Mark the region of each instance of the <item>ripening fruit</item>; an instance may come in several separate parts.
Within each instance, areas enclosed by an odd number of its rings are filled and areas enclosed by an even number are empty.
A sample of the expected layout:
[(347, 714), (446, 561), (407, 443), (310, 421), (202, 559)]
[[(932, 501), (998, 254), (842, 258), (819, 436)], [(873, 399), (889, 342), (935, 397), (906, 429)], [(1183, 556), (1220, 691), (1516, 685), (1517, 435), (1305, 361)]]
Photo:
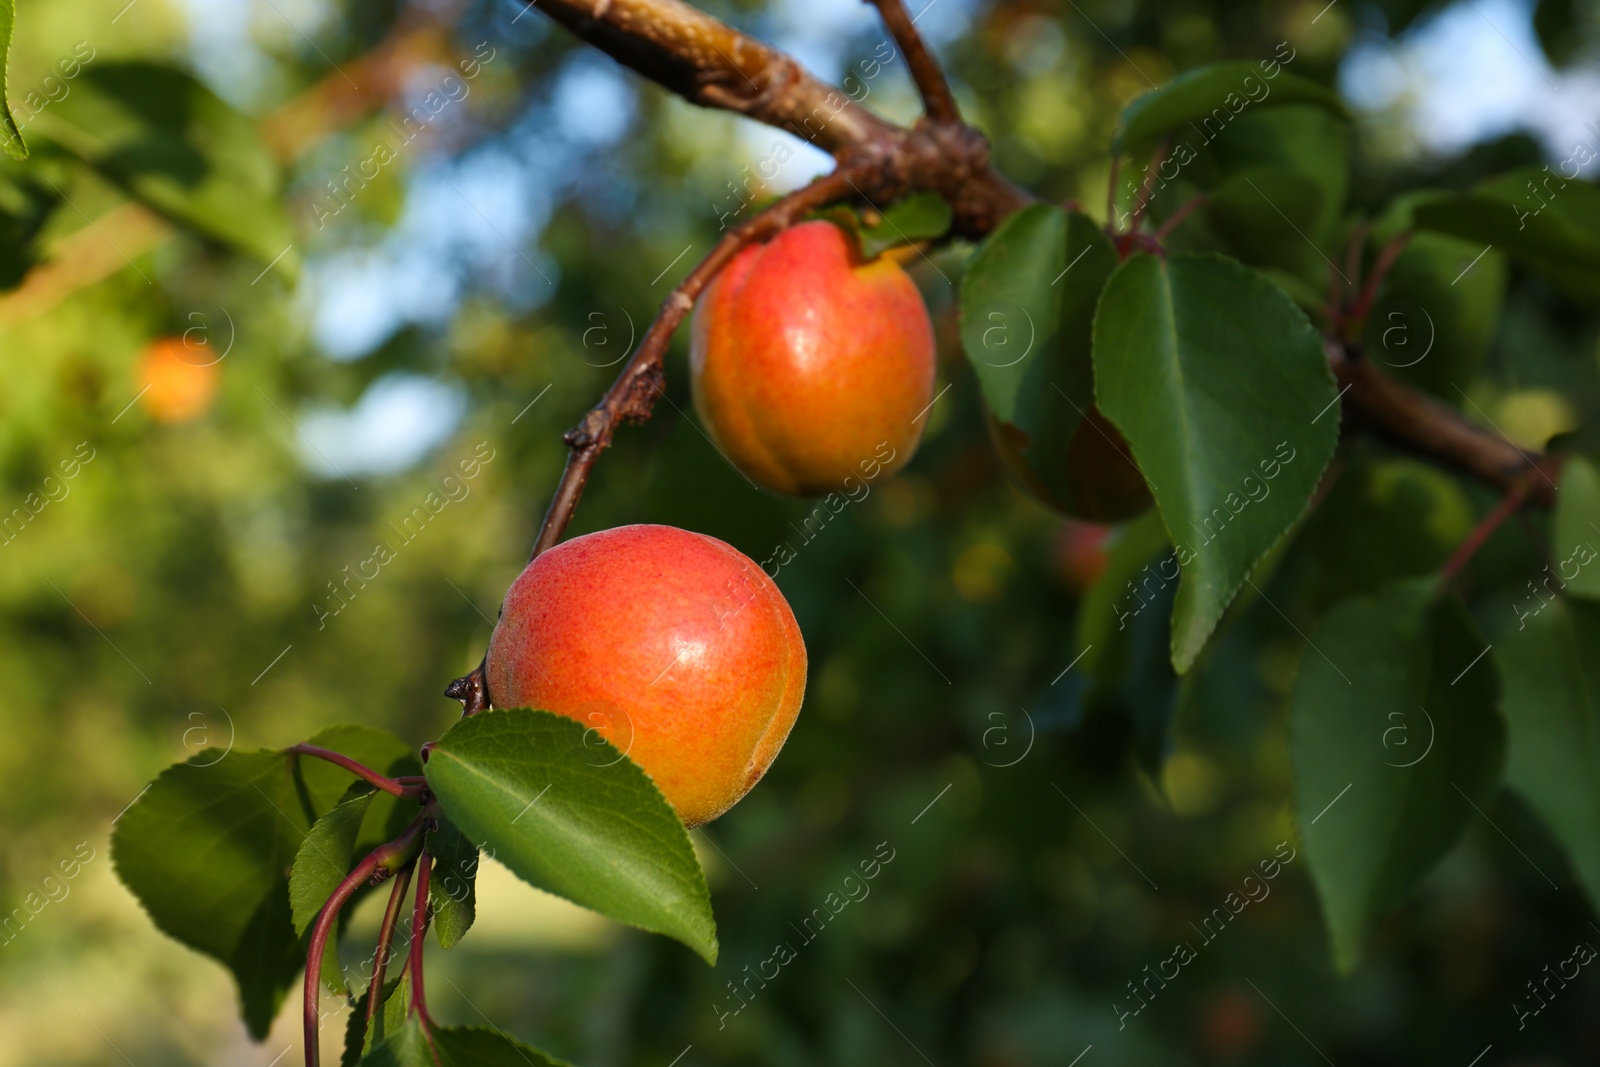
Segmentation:
[(136, 386), (139, 390), (139, 402), (156, 421), (169, 424), (185, 422), (198, 417), (210, 408), (218, 389), (219, 367), (209, 348), (203, 346), (191, 351), (180, 336), (158, 338), (142, 351), (138, 364)]
[(746, 248), (736, 256), (705, 291), (694, 316), (691, 344), (691, 381), (695, 406), (716, 444), (749, 479), (772, 490), (793, 495), (822, 495), (900, 469), (915, 451), (933, 394), (936, 364), (933, 329), (920, 293), (902, 268), (886, 256), (863, 263), (853, 240), (828, 221), (812, 221), (790, 228), (766, 244)]
[(566, 715), (595, 730), (647, 771), (689, 827), (711, 821), (743, 797), (764, 774), (783, 744), (798, 713), (805, 688), (807, 657), (800, 630), (782, 593), (755, 562), (722, 541), (667, 525), (632, 525), (593, 533), (561, 543), (536, 557), (510, 587), (486, 657), (488, 690), (496, 708), (529, 707)]

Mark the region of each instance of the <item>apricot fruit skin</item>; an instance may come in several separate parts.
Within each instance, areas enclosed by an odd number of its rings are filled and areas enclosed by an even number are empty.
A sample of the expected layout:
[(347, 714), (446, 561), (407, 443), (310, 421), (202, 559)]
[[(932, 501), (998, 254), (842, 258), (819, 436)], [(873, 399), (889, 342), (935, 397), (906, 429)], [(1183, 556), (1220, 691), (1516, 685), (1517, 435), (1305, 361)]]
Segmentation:
[[(812, 497), (847, 487), (847, 479), (895, 472), (912, 457), (926, 420), (920, 417), (932, 401), (937, 365), (933, 328), (920, 293), (904, 270), (887, 256), (863, 263), (853, 240), (832, 223), (818, 220), (794, 226), (767, 243), (743, 249), (706, 289), (696, 310), (691, 331), (691, 387), (697, 411), (718, 448), (753, 482), (779, 493)], [(886, 444), (893, 458), (880, 466), (873, 459)]]
[[(784, 743), (801, 707), (808, 661), (800, 629), (784, 596), (755, 562), (718, 539), (666, 525), (634, 525), (600, 531), (563, 542), (536, 557), (511, 586), (490, 643), (486, 665), (489, 696), (496, 708), (529, 707), (569, 716), (604, 737), (646, 770), (689, 827), (711, 821), (743, 797), (762, 777)], [(603, 766), (603, 751), (596, 745), (593, 761)]]

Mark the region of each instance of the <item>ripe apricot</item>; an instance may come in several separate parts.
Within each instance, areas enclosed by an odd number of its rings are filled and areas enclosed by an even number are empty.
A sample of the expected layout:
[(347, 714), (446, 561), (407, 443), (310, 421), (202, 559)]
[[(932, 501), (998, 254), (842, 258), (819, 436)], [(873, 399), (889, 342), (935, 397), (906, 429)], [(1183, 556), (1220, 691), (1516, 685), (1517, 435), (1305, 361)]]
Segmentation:
[(189, 421), (204, 413), (211, 406), (218, 388), (219, 368), (209, 349), (204, 347), (192, 352), (181, 337), (162, 337), (150, 343), (141, 353), (137, 370), (140, 403), (156, 421), (171, 424)]
[[(691, 339), (691, 384), (696, 409), (717, 446), (749, 479), (773, 491), (793, 495), (820, 495), (904, 466), (916, 448), (933, 394), (936, 369), (934, 334), (926, 307), (911, 278), (889, 256), (863, 262), (854, 240), (828, 221), (811, 221), (785, 230), (770, 242), (742, 250), (707, 288), (695, 312)], [(894, 458), (883, 464), (880, 449)]]
[(495, 707), (532, 707), (568, 716), (595, 730), (646, 770), (689, 827), (712, 820), (742, 798), (764, 774), (783, 744), (798, 714), (805, 687), (807, 657), (799, 627), (782, 593), (754, 561), (718, 539), (669, 526), (633, 525), (593, 533), (561, 543), (536, 557), (510, 587), (486, 657), (488, 691)]

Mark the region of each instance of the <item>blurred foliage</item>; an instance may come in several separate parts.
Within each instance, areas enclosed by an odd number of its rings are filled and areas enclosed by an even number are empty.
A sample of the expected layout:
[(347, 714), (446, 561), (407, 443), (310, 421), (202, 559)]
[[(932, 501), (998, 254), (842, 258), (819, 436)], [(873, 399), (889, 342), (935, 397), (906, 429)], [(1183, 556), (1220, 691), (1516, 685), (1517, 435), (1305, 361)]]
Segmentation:
[[(194, 4), (64, 0), (21, 10), (7, 94), (35, 158), (0, 166), (0, 281), (54, 262), (75, 285), (28, 284), (0, 298), (0, 525), (0, 673), (6, 693), (0, 900), (25, 917), (0, 936), (0, 1065), (292, 1063), (293, 1009), (260, 1047), (247, 1042), (222, 968), (162, 938), (109, 874), (110, 823), (166, 765), (209, 747), (281, 748), (338, 721), (382, 726), (415, 743), (438, 737), (457, 716), (439, 691), (481, 657), (499, 597), (520, 568), (565, 455), (560, 436), (600, 393), (671, 283), (717, 237), (719, 218), (781, 144), (786, 187), (825, 162), (780, 133), (689, 107), (618, 72), (518, 2)], [(751, 797), (695, 838), (711, 878), (722, 953), (713, 970), (676, 943), (599, 923), (483, 874), (473, 935), (431, 958), (431, 1006), (442, 1021), (494, 1026), (580, 1064), (1077, 1063), (1222, 1064), (1472, 1062), (1587, 1063), (1600, 1051), (1600, 993), (1585, 974), (1521, 1029), (1513, 1025), (1524, 988), (1595, 932), (1593, 911), (1553, 833), (1510, 791), (1478, 817), (1352, 976), (1336, 978), (1303, 852), (1135, 1018), (1113, 1008), (1286, 842), (1295, 847), (1286, 703), (1315, 621), (1336, 599), (1435, 569), (1492, 503), (1488, 492), (1362, 439), (1343, 442), (1329, 496), (1180, 683), (1159, 656), (1131, 650), (1119, 686), (1091, 685), (1080, 656), (1081, 545), (1068, 525), (1010, 487), (991, 448), (973, 373), (959, 360), (951, 283), (967, 250), (950, 247), (914, 269), (939, 323), (946, 383), (915, 463), (816, 531), (801, 530), (809, 506), (756, 493), (714, 451), (691, 416), (681, 351), (656, 419), (623, 432), (596, 472), (573, 533), (638, 521), (672, 523), (724, 538), (760, 562), (786, 543), (797, 556), (777, 577), (805, 632), (813, 668), (804, 713), (778, 762)], [(1357, 35), (1397, 34), (1435, 8), (1421, 3), (943, 3), (927, 19), (965, 108), (1016, 181), (1103, 219), (1117, 114), (1132, 97), (1196, 64), (1297, 50), (1296, 74), (1329, 85)], [(1595, 305), (1501, 261), (1509, 283), (1498, 327), (1456, 377), (1414, 379), (1533, 448), (1600, 406)], [(915, 113), (902, 64), (862, 67), (884, 38), (865, 4), (815, 15), (797, 3), (707, 5), (839, 77), (854, 72), (868, 105), (901, 120)], [(1420, 186), (1462, 189), (1541, 154), (1527, 137), (1511, 136), (1454, 158), (1396, 157), (1358, 122), (1352, 197), (1371, 211)], [(1463, 576), (1478, 625), (1494, 641), (1543, 564), (1544, 518), (1499, 530)], [(63, 134), (76, 110), (102, 107), (167, 125), (166, 153), (118, 153)], [(1593, 64), (1595, 4), (1542, 2), (1534, 22), (1552, 60)], [(875, 855), (871, 892), (809, 941), (795, 928)], [(400, 440), (361, 414), (375, 396), (424, 387), (426, 415), (398, 421)], [(152, 370), (151, 346), (174, 337), (207, 384)], [(1405, 282), (1427, 293), (1451, 250), (1427, 245), (1406, 262)], [(416, 42), (388, 82), (362, 60), (399, 37)], [(1292, 159), (1308, 179), (1307, 212), (1343, 171)], [(748, 980), (781, 940), (800, 950), (775, 980)], [(372, 580), (349, 578), (381, 543), (396, 557)], [(248, 135), (310, 114), (300, 142)], [(1226, 211), (1207, 213), (1204, 238), (1229, 248)], [(224, 178), (244, 200), (208, 199)]]

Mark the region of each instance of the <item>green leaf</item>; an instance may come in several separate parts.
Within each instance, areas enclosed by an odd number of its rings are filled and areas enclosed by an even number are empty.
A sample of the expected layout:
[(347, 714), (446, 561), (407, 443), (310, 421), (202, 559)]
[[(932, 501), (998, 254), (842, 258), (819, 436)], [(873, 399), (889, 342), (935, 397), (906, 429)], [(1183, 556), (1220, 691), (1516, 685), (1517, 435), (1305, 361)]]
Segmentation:
[(374, 1016), (371, 1030), (366, 1029), (366, 1012), (372, 991), (370, 987), (355, 1001), (346, 1026), (345, 1045), (340, 1067), (354, 1067), (361, 1061), (364, 1054), (407, 1027), (407, 1013), (410, 1001), (410, 988), (409, 974), (403, 970), (398, 976), (385, 981), (381, 995), (381, 1010)]
[(1094, 406), (1091, 342), (1095, 301), (1118, 261), (1109, 239), (1084, 215), (1035, 204), (1007, 218), (968, 261), (959, 296), (963, 345), (982, 390), (991, 433), (1011, 473), (1034, 495), (1056, 510), (1100, 521), (1124, 518), (1149, 506), (1143, 480)]
[(498, 1031), (478, 1028), (443, 1028), (427, 1024), (413, 1018), (359, 1062), (362, 1067), (567, 1067), (564, 1063), (540, 1051), (515, 1041)]
[(1327, 268), (1316, 246), (1305, 236), (1320, 229), (1325, 213), (1324, 187), (1312, 177), (1289, 170), (1273, 168), (1251, 168), (1230, 176), (1211, 195), (1205, 206), (1206, 221), (1225, 251), (1251, 266), (1278, 267), (1302, 276)]
[(1183, 73), (1166, 85), (1136, 98), (1125, 108), (1113, 147), (1114, 151), (1137, 148), (1179, 130), (1196, 132), (1206, 140), (1216, 136), (1246, 110), (1307, 103), (1323, 109), (1344, 120), (1350, 116), (1336, 92), (1285, 70), (1273, 60), (1231, 62), (1211, 65)]
[(1506, 780), (1546, 821), (1569, 854), (1592, 902), (1600, 908), (1600, 659), (1600, 606), (1557, 598), (1523, 620), (1500, 639), (1494, 654), (1505, 681), (1503, 706), (1511, 733)]
[(1549, 168), (1528, 167), (1489, 180), (1467, 193), (1442, 193), (1417, 203), (1412, 210), (1416, 227), (1473, 241), (1480, 248), (1491, 246), (1527, 265), (1561, 288), (1582, 298), (1600, 291), (1600, 188), (1583, 180), (1569, 180)]
[(143, 62), (107, 62), (84, 69), (70, 94), (40, 113), (31, 123), (40, 137), (56, 144), (153, 209), (206, 238), (275, 264), (291, 276), (298, 262), (289, 222), (282, 205), (279, 169), (259, 137), (253, 122), (217, 97), (193, 77), (175, 67)]
[(706, 882), (682, 822), (646, 773), (620, 753), (598, 753), (581, 723), (548, 712), (520, 709), (481, 714), (458, 722), (439, 741), (427, 764), (427, 780), (454, 824), (530, 884), (622, 922), (677, 938), (714, 965), (718, 942)]
[[(112, 838), (112, 858), (119, 877), (141, 901), (158, 929), (221, 962), (233, 972), (239, 986), (243, 1016), (252, 1035), (264, 1038), (279, 1004), (305, 961), (289, 898), (289, 869), (311, 826), (340, 800), (355, 778), (332, 764), (275, 751), (232, 751), (219, 758), (208, 751), (163, 772), (117, 821)], [(387, 774), (411, 759), (408, 747), (391, 735), (367, 727), (341, 726), (320, 732), (311, 742), (342, 752)]]
[(1081, 668), (1085, 674), (1098, 677), (1113, 670), (1113, 657), (1116, 635), (1126, 630), (1128, 623), (1142, 614), (1144, 606), (1162, 585), (1175, 580), (1175, 563), (1169, 566), (1165, 577), (1159, 563), (1170, 554), (1171, 543), (1158, 514), (1150, 512), (1120, 527), (1106, 547), (1107, 561), (1104, 570), (1082, 598), (1077, 615), (1075, 645), (1082, 650)]
[(21, 133), (11, 113), (6, 99), (10, 48), (14, 30), (15, 16), (14, 0), (0, 0), (0, 145), (11, 158), (20, 161), (28, 158), (28, 150)]
[(901, 200), (881, 212), (881, 221), (875, 226), (860, 226), (859, 233), (863, 255), (870, 260), (895, 246), (942, 237), (949, 230), (953, 217), (953, 211), (949, 203), (935, 192), (923, 191)]
[(361, 825), (373, 798), (374, 790), (364, 782), (352, 787), (346, 798), (316, 821), (302, 841), (295, 857), (289, 880), (291, 906), (296, 934), (304, 935), (315, 921), (329, 897), (352, 868)]
[(1140, 254), (1128, 259), (1105, 286), (1094, 323), (1095, 392), (1100, 408), (1124, 435), (1148, 481), (1183, 570), (1172, 622), (1172, 661), (1180, 675), (1189, 669), (1251, 570), (1304, 513), (1338, 442), (1337, 394), (1319, 335), (1289, 298), (1259, 274), (1224, 256), (1177, 254), (1164, 258)]
[[(1268, 171), (1292, 173), (1313, 181), (1321, 190), (1320, 213), (1309, 219), (1296, 236), (1296, 244), (1315, 254), (1310, 242), (1325, 241), (1343, 210), (1350, 180), (1351, 129), (1343, 117), (1320, 108), (1308, 106), (1286, 106), (1272, 109), (1250, 111), (1240, 116), (1214, 143), (1218, 173), (1231, 179), (1234, 175), (1253, 175)], [(1278, 193), (1257, 180), (1259, 200), (1272, 215), (1290, 214), (1299, 209), (1295, 204), (1278, 202)], [(1324, 280), (1328, 262), (1317, 255), (1317, 279)]]
[(1471, 805), (1488, 806), (1497, 788), (1505, 749), (1505, 728), (1496, 709), (1499, 687), (1493, 664), (1481, 656), (1487, 646), (1456, 599), (1438, 599), (1436, 576), (1389, 584), (1377, 596), (1348, 599), (1328, 613), (1306, 651), (1290, 698), (1290, 744), (1299, 824), (1339, 969), (1353, 968), (1379, 919), (1404, 900), (1453, 844), (1467, 820), (1480, 818)]
[(1168, 660), (1171, 609), (1180, 573), (1159, 514), (1152, 511), (1126, 524), (1109, 546), (1106, 569), (1080, 602), (1075, 645), (1082, 650), (1078, 667), (1092, 681), (1084, 701), (1092, 708), (1106, 708), (1125, 717), (1131, 726), (1135, 754), (1145, 771), (1155, 777), (1170, 748), (1170, 723), (1177, 704), (1179, 685)]
[(446, 816), (438, 817), (438, 827), (427, 834), (426, 848), (434, 860), (429, 892), (433, 913), (433, 928), (441, 948), (452, 948), (470, 928), (475, 918), (475, 878), (480, 858), (478, 849)]
[[(1474, 380), (1498, 328), (1507, 275), (1506, 259), (1497, 252), (1484, 253), (1483, 245), (1439, 234), (1415, 232), (1385, 278), (1380, 299), (1369, 316), (1364, 351), (1403, 381), (1426, 390), (1454, 405), (1461, 401), (1455, 386)], [(1374, 243), (1375, 249), (1390, 236), (1380, 231)]]
[(1565, 459), (1557, 492), (1552, 548), (1556, 562), (1551, 567), (1557, 586), (1572, 596), (1600, 599), (1600, 565), (1596, 565), (1596, 545), (1600, 545), (1600, 468), (1588, 455), (1572, 455)]

